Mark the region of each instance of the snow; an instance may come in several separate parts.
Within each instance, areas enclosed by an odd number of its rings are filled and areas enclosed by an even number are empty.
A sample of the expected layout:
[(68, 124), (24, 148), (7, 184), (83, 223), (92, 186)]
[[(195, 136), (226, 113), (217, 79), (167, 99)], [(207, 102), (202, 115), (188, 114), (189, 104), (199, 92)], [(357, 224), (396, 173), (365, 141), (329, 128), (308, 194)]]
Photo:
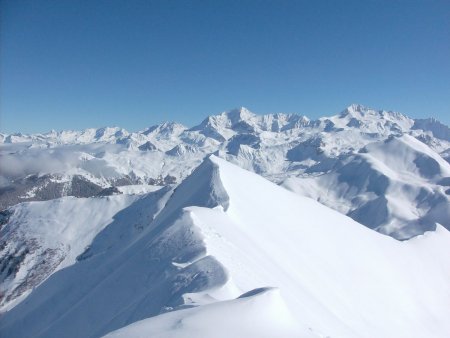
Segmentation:
[(156, 191), (162, 188), (161, 186), (150, 185), (146, 184), (142, 184), (138, 185), (130, 185), (122, 186), (118, 187), (118, 190), (124, 194), (143, 194)]
[(433, 118), (430, 118), (426, 119), (416, 119), (414, 120), (414, 124), (411, 129), (419, 129), (430, 133), (437, 138), (442, 139), (449, 141), (450, 141), (450, 128), (437, 120)]
[[(190, 129), (174, 122), (167, 122), (136, 132), (129, 132), (118, 127), (55, 132), (31, 135), (2, 135), (0, 149), (0, 181), (3, 186), (12, 186), (28, 175), (50, 175), (56, 177), (66, 177), (68, 182), (76, 175), (105, 188), (122, 184), (143, 185), (156, 184), (169, 174), (178, 184), (196, 168), (205, 156), (213, 153), (241, 167), (255, 172), (277, 183), (301, 181), (297, 184), (290, 184), (293, 190), (316, 199), (373, 229), (398, 238), (409, 238), (433, 228), (435, 221), (450, 229), (445, 205), (448, 193), (435, 183), (449, 175), (441, 161), (449, 158), (450, 142), (448, 138), (448, 127), (433, 119), (414, 120), (398, 112), (371, 109), (354, 103), (337, 115), (311, 120), (301, 115), (281, 113), (258, 115), (243, 107), (207, 117), (204, 121)], [(347, 178), (345, 182), (339, 181), (343, 168), (353, 161), (361, 164), (360, 172), (371, 177), (387, 176), (394, 181), (400, 194), (413, 189), (413, 194), (406, 193), (405, 214), (390, 211), (398, 203), (371, 191), (372, 185), (365, 184), (359, 185)], [(379, 207), (385, 211), (374, 221), (364, 216), (365, 210)], [(26, 186), (18, 201), (33, 199), (38, 195), (32, 187)], [(382, 151), (402, 156), (384, 159)], [(416, 170), (421, 168), (431, 168), (427, 177)], [(401, 149), (411, 148), (403, 156), (396, 148), (397, 143)], [(304, 185), (315, 188), (313, 193), (303, 190)], [(422, 205), (424, 195), (433, 206)], [(402, 168), (401, 179), (397, 177), (396, 167)], [(346, 183), (353, 192), (344, 192)], [(421, 209), (415, 216), (411, 211)], [(418, 187), (423, 183), (425, 190)], [(374, 153), (366, 156), (364, 152)]]
[(192, 129), (171, 121), (132, 133), (118, 127), (33, 134), (0, 134), (0, 184), (4, 192), (20, 190), (19, 202), (38, 197), (42, 186), (32, 185), (32, 178), (50, 175), (47, 182), (70, 184), (76, 175), (103, 188), (117, 186), (122, 195), (81, 199), (67, 197), (41, 202), (6, 204), (13, 213), (1, 230), (0, 247), (0, 335), (15, 337), (99, 337), (118, 329), (111, 336), (204, 337), (236, 336), (241, 337), (448, 337), (450, 329), (446, 316), (450, 302), (449, 242), (450, 216), (450, 143), (448, 127), (433, 119), (415, 120), (396, 112), (377, 110), (354, 104), (337, 115), (311, 120), (301, 115), (279, 113), (260, 116), (243, 107), (208, 117)]
[(0, 320), (0, 332), (12, 337), (100, 336), (132, 324), (124, 329), (111, 333), (112, 337), (219, 337), (230, 336), (253, 337), (275, 336), (336, 337), (447, 337), (450, 333), (450, 325), (447, 316), (450, 299), (450, 254), (450, 233), (440, 225), (433, 231), (406, 241), (399, 241), (371, 230), (349, 218), (309, 198), (303, 197), (215, 156), (210, 156), (174, 190), (157, 191), (133, 203), (97, 235), (86, 254), (76, 263), (54, 274), (32, 292), (23, 302), (4, 314)]
[[(278, 289), (264, 288), (233, 300), (223, 301), (191, 309), (177, 311), (165, 314), (135, 323), (123, 329), (118, 330), (105, 336), (109, 338), (141, 338), (148, 337), (167, 338), (171, 337), (190, 338), (214, 337), (218, 338), (237, 337), (256, 337), (260, 338), (267, 337), (318, 337), (309, 330), (300, 327), (290, 312), (282, 298)], [(239, 315), (229, 315), (234, 313)]]
[[(31, 281), (35, 272), (44, 266), (48, 265), (46, 273), (39, 278), (39, 282), (43, 281), (51, 274), (75, 263), (77, 258), (91, 243), (95, 236), (109, 224), (117, 213), (137, 200), (138, 196), (117, 195), (115, 196), (92, 198), (87, 199), (83, 198), (66, 197), (43, 202), (32, 202), (19, 204), (11, 209), (12, 215), (7, 225), (1, 230), (2, 240), (6, 242), (2, 252), (2, 259), (7, 259), (8, 255), (14, 255), (23, 250), (27, 251), (24, 263), (19, 267), (14, 278), (9, 278), (0, 285), (0, 290), (5, 298), (18, 289), (24, 289), (24, 282), (29, 284), (24, 291), (28, 291), (37, 285)], [(17, 302), (1, 301), (0, 311), (4, 311), (16, 305)], [(48, 256), (47, 252), (53, 252), (53, 256)]]
[(446, 227), (450, 228), (450, 197), (445, 192), (445, 187), (440, 184), (444, 177), (450, 177), (450, 164), (423, 143), (408, 135), (404, 135), (400, 137), (393, 137), (381, 142), (375, 142), (366, 146), (363, 152), (339, 159), (332, 171), (318, 176), (300, 177), (290, 177), (281, 184), (288, 189), (298, 193), (315, 199), (326, 205), (331, 207), (378, 231), (400, 239), (407, 239), (429, 230), (433, 230), (437, 221)]
[[(294, 309), (297, 316), (305, 321), (332, 318), (335, 313), (339, 314), (339, 321), (343, 322), (361, 337), (366, 336), (364, 325), (371, 325), (370, 336), (383, 337), (391, 335), (400, 337), (404, 331), (410, 336), (429, 336), (419, 327), (412, 330), (410, 320), (423, 310), (430, 311), (439, 316), (439, 312), (445, 313), (445, 305), (450, 299), (440, 299), (437, 304), (429, 303), (431, 299), (436, 300), (448, 293), (448, 288), (440, 283), (450, 277), (446, 272), (435, 280), (437, 274), (443, 273), (442, 267), (449, 263), (443, 246), (434, 247), (431, 239), (422, 243), (430, 251), (423, 257), (417, 257), (416, 252), (408, 247), (408, 242), (399, 242), (369, 230), (343, 216), (308, 199), (298, 199), (281, 189), (274, 189), (270, 183), (255, 175), (239, 175), (225, 163), (220, 164), (221, 179), (229, 197), (228, 215), (236, 223), (240, 233), (235, 243), (243, 238), (251, 238), (230, 261), (249, 259), (245, 267), (253, 266), (262, 268), (258, 274), (265, 284), (279, 287), (284, 293), (289, 295), (288, 304)], [(416, 267), (422, 265), (433, 270), (428, 277), (421, 275), (417, 276)], [(444, 259), (440, 263), (428, 261), (429, 256), (435, 249), (437, 254), (434, 259)], [(314, 323), (311, 327), (324, 331), (323, 323)], [(231, 272), (234, 282), (239, 285), (239, 274)], [(316, 318), (323, 305), (328, 309)], [(442, 236), (448, 241), (449, 235), (445, 229)], [(387, 318), (386, 310), (395, 315)], [(272, 263), (270, 274), (265, 270)], [(247, 276), (243, 275), (243, 283), (247, 283)], [(437, 287), (430, 293), (431, 284)], [(317, 304), (321, 298), (326, 304)], [(353, 333), (347, 332), (344, 336), (350, 337)], [(226, 252), (227, 256), (233, 250), (229, 248)], [(411, 265), (411, 254), (415, 259)], [(447, 327), (442, 332), (450, 332)]]

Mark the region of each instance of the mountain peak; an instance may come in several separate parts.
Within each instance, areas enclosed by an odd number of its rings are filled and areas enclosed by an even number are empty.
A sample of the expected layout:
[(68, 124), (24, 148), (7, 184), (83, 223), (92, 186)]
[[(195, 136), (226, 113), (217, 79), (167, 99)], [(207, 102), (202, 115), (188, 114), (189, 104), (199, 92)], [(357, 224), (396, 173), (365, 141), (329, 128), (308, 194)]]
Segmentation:
[(224, 113), (231, 121), (232, 123), (236, 123), (240, 121), (245, 121), (252, 118), (256, 116), (256, 115), (246, 108), (244, 107), (239, 107), (241, 108), (236, 108)]
[(158, 134), (166, 136), (173, 134), (179, 134), (183, 131), (187, 129), (185, 126), (176, 122), (170, 121), (165, 121), (163, 123), (151, 126), (143, 131), (142, 134), (147, 135), (154, 134)]
[(168, 206), (168, 209), (172, 212), (187, 206), (197, 206), (213, 208), (221, 205), (224, 209), (228, 209), (229, 198), (220, 178), (219, 168), (224, 161), (213, 155), (208, 155), (203, 161), (177, 188), (174, 193)]
[(411, 129), (415, 130), (419, 129), (430, 132), (435, 137), (443, 140), (450, 141), (450, 128), (442, 123), (438, 120), (434, 118), (428, 118), (426, 119), (416, 119), (414, 120), (414, 124)]
[(358, 104), (352, 104), (338, 115), (330, 119), (337, 127), (346, 128), (356, 128), (365, 132), (386, 134), (393, 133), (397, 135), (410, 129), (414, 122), (413, 120), (402, 114), (395, 111), (377, 110)]
[(344, 110), (339, 115), (340, 118), (350, 117), (361, 118), (366, 116), (367, 115), (378, 115), (380, 111), (377, 111), (368, 107), (364, 106), (360, 104), (353, 103)]
[(256, 115), (245, 108), (241, 107), (215, 115), (209, 116), (198, 125), (190, 129), (192, 131), (199, 131), (204, 135), (222, 142), (233, 136), (235, 132), (249, 132), (254, 131), (254, 120), (256, 119)]
[(345, 109), (349, 112), (364, 112), (370, 109), (360, 104), (354, 103), (353, 103)]

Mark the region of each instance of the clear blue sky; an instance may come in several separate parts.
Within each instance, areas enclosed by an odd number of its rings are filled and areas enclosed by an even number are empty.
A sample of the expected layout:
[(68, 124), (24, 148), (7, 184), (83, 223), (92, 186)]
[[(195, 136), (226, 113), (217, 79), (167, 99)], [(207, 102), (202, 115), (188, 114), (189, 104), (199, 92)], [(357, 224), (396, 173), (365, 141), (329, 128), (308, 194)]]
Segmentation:
[(314, 118), (339, 112), (353, 102), (376, 108), (400, 111), (414, 117), (433, 116), (450, 125), (450, 0), (396, 1), (282, 1), (227, 1), (213, 0), (209, 1), (61, 0), (2, 0), (1, 5), (0, 131), (44, 132), (53, 129), (74, 129), (117, 125), (133, 131), (166, 120), (176, 120), (189, 126), (199, 123), (205, 116), (243, 105), (257, 113), (280, 112), (297, 112)]

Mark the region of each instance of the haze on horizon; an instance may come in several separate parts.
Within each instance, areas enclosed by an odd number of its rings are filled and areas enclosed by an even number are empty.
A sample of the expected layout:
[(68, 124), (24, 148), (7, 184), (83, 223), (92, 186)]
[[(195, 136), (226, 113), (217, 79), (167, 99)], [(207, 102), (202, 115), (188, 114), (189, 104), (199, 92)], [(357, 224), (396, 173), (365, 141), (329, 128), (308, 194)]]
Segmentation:
[(342, 3), (327, 1), (189, 1), (83, 1), (57, 2), (48, 0), (34, 1), (1, 1), (0, 70), (0, 132), (44, 132), (54, 129), (77, 129), (116, 125), (133, 131), (168, 119), (190, 126), (199, 123), (205, 116), (243, 105), (258, 114), (273, 112), (295, 112), (313, 118), (335, 114), (353, 102), (378, 109), (395, 110), (414, 118), (434, 117), (450, 125), (450, 44), (448, 38), (450, 27), (448, 1), (349, 1)]

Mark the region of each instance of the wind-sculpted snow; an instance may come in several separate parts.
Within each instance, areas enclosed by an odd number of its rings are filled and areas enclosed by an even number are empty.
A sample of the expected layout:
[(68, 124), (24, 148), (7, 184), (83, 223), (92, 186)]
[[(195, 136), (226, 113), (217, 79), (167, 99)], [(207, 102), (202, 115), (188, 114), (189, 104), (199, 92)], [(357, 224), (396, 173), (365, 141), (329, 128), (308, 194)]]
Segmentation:
[(166, 338), (170, 337), (187, 338), (212, 337), (217, 338), (242, 337), (252, 338), (265, 338), (282, 337), (286, 338), (303, 337), (320, 337), (311, 331), (301, 327), (290, 312), (277, 289), (268, 288), (253, 290), (237, 299), (218, 302), (200, 307), (184, 310), (169, 313), (135, 323), (127, 327), (108, 334), (105, 338), (127, 338), (150, 337)]
[[(190, 213), (181, 209), (189, 205), (200, 205), (206, 207), (227, 206), (227, 197), (219, 180), (216, 165), (211, 162), (207, 162), (191, 174), (191, 179), (184, 182), (179, 186), (165, 207), (160, 213), (156, 207), (160, 198), (168, 195), (156, 192), (130, 206), (114, 217), (114, 221), (98, 234), (87, 250), (78, 253), (77, 263), (54, 274), (27, 299), (11, 311), (5, 314), (6, 322), (8, 317), (18, 324), (13, 330), (14, 336), (59, 336), (64, 328), (72, 328), (71, 335), (75, 337), (82, 336), (98, 335), (136, 320), (148, 317), (184, 303), (183, 294), (222, 285), (227, 281), (227, 274), (213, 257), (205, 256), (206, 250), (198, 233), (192, 225)], [(15, 310), (22, 314), (19, 317), (30, 321), (30, 327), (24, 329), (14, 315)], [(91, 323), (83, 330), (76, 326), (91, 315), (96, 321)], [(96, 291), (93, 286), (101, 282), (106, 287)], [(53, 229), (47, 230), (41, 229), (46, 238), (50, 236)], [(109, 271), (116, 271), (111, 278), (105, 278)], [(59, 313), (71, 313), (63, 318), (59, 318)], [(107, 311), (104, 317), (98, 318), (103, 311)], [(117, 266), (121, 266), (120, 271), (115, 270)], [(68, 213), (62, 209), (56, 211)], [(178, 263), (184, 267), (178, 269)], [(69, 222), (62, 220), (62, 225)], [(142, 231), (142, 239), (138, 238)], [(20, 312), (21, 307), (26, 311)], [(76, 228), (70, 232), (77, 232)]]
[(215, 156), (210, 156), (174, 190), (168, 188), (162, 193), (155, 192), (123, 209), (93, 240), (88, 249), (79, 256), (76, 263), (54, 273), (19, 304), (0, 317), (0, 332), (8, 337), (99, 337), (130, 324), (135, 324), (110, 335), (121, 337), (223, 337), (227, 336), (246, 337), (302, 336), (309, 337), (446, 337), (450, 331), (447, 312), (450, 301), (450, 254), (450, 233), (439, 225), (434, 231), (407, 241), (398, 241), (373, 231), (345, 216), (311, 199), (297, 195), (253, 173), (244, 170)]
[[(45, 200), (65, 196), (87, 197), (96, 195), (105, 189), (129, 185), (170, 185), (179, 183), (191, 173), (207, 155), (214, 154), (245, 169), (253, 171), (277, 183), (300, 181), (299, 185), (292, 183), (290, 189), (315, 198), (328, 206), (344, 213), (373, 229), (398, 238), (408, 238), (433, 228), (436, 221), (449, 228), (447, 211), (448, 193), (435, 183), (449, 176), (442, 169), (442, 159), (449, 161), (450, 145), (448, 127), (433, 119), (412, 119), (400, 113), (367, 108), (360, 105), (351, 105), (339, 114), (314, 120), (295, 114), (271, 114), (260, 116), (242, 108), (207, 117), (199, 125), (189, 128), (174, 122), (167, 122), (132, 133), (116, 127), (73, 131), (52, 132), (45, 134), (26, 135), (20, 134), (0, 135), (0, 210), (24, 201)], [(383, 167), (373, 163), (371, 155), (363, 155), (371, 148), (382, 147), (384, 151), (400, 156), (390, 156), (388, 162), (401, 172), (402, 180), (385, 174)], [(410, 157), (401, 156), (397, 151), (396, 139), (401, 140), (398, 144), (399, 149), (418, 148), (416, 140), (427, 146)], [(384, 194), (392, 191), (393, 181), (397, 191), (405, 197), (400, 205)], [(304, 187), (314, 187), (313, 193)], [(384, 145), (388, 139), (392, 146)], [(72, 189), (74, 179), (76, 189)]]

